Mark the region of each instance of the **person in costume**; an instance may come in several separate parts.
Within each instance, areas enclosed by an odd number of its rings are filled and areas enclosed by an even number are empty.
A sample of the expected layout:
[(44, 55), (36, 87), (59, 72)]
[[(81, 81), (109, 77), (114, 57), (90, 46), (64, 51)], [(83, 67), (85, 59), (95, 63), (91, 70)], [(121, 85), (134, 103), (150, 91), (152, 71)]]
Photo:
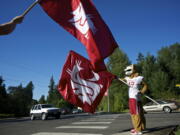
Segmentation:
[(15, 28), (17, 24), (23, 23), (22, 22), (24, 18), (24, 16), (17, 16), (15, 17), (9, 22), (2, 24), (0, 24), (0, 35), (5, 35), (9, 34), (14, 31)]
[[(131, 66), (127, 66), (125, 70), (124, 69), (126, 77), (123, 80), (128, 84), (129, 88), (128, 94), (129, 96), (129, 108), (131, 116), (132, 122), (134, 128), (131, 130), (131, 134), (134, 135), (140, 135), (144, 134), (142, 132), (146, 127), (146, 121), (144, 115), (144, 113), (141, 100), (141, 95), (145, 93), (147, 90), (147, 86), (143, 79), (143, 76), (140, 76), (139, 73), (136, 72), (135, 65), (129, 65)], [(141, 85), (141, 90), (140, 88)]]

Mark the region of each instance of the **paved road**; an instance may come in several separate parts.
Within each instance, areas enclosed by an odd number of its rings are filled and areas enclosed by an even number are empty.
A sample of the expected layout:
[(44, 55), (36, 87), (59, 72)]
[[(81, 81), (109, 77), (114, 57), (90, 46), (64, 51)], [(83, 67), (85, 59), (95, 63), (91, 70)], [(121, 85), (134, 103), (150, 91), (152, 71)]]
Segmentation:
[[(128, 132), (132, 127), (131, 122), (129, 114), (96, 114), (94, 115), (82, 114), (80, 115), (66, 115), (62, 116), (62, 118), (57, 120), (55, 119), (50, 119), (45, 121), (39, 120), (30, 121), (29, 118), (16, 119), (12, 119), (0, 120), (0, 135), (127, 135), (130, 133)], [(162, 129), (170, 128), (176, 125), (180, 125), (180, 113), (173, 113), (169, 114), (161, 113), (152, 113), (150, 114), (146, 114), (147, 126), (148, 131), (147, 135), (156, 131), (160, 131)]]

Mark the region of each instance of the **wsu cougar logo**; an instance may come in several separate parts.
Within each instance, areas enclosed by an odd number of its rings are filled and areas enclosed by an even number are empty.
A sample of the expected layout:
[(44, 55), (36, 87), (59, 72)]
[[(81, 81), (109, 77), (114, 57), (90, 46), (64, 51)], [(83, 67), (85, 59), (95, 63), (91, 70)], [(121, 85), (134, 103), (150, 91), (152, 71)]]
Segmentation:
[(90, 28), (94, 34), (96, 31), (96, 29), (93, 23), (90, 18), (92, 18), (91, 15), (88, 15), (86, 16), (84, 9), (81, 3), (80, 3), (78, 7), (72, 12), (71, 13), (73, 14), (73, 18), (68, 21), (70, 22), (82, 33), (85, 37), (86, 38), (88, 39), (89, 37), (88, 32)]
[(79, 65), (81, 65), (81, 61), (76, 61), (76, 64), (74, 65), (72, 70), (68, 69), (66, 70), (67, 72), (71, 77), (71, 85), (75, 94), (79, 96), (78, 97), (83, 103), (87, 102), (90, 106), (96, 98), (100, 92), (101, 88), (103, 87), (102, 85), (97, 83), (97, 82), (99, 79), (99, 75), (96, 73), (92, 71), (93, 75), (94, 76), (90, 79), (84, 79), (80, 77), (79, 72), (84, 69)]

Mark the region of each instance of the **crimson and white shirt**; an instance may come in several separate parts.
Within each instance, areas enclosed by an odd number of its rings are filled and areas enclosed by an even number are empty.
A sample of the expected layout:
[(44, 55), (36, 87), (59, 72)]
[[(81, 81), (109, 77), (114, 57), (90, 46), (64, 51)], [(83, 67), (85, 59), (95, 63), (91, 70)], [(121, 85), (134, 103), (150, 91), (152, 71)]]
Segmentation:
[(137, 92), (141, 92), (139, 90), (139, 86), (141, 83), (143, 79), (143, 77), (142, 76), (138, 76), (133, 78), (127, 77), (125, 77), (125, 79), (129, 85), (130, 86), (129, 89), (129, 98), (133, 98), (138, 100), (137, 94), (139, 93)]

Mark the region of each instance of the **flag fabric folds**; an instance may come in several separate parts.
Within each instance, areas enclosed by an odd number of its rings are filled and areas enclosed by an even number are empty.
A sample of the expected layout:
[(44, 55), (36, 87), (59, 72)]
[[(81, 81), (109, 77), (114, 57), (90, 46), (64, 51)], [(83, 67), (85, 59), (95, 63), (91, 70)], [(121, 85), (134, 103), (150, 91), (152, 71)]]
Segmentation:
[(111, 83), (112, 79), (114, 79), (114, 75), (106, 71), (98, 72), (98, 73), (93, 70), (91, 63), (87, 59), (72, 51), (71, 50), (64, 65), (59, 82), (58, 87), (58, 91), (60, 92), (64, 99), (70, 103), (80, 107), (86, 112), (94, 113), (104, 94), (107, 90)]
[(41, 0), (40, 4), (46, 13), (55, 21), (74, 36), (76, 38), (82, 42), (85, 46), (92, 65), (93, 65), (94, 70), (99, 71), (105, 70), (106, 68), (104, 63), (104, 59), (110, 55), (111, 55), (114, 50), (117, 46), (117, 44), (113, 37), (113, 36), (107, 25), (105, 23), (96, 9), (91, 0)]

